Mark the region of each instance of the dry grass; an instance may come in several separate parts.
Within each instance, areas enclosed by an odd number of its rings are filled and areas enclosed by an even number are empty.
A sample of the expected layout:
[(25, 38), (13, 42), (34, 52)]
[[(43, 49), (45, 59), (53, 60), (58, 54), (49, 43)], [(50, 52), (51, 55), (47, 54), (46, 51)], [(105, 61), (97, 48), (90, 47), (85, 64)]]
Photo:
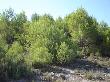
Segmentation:
[(98, 65), (110, 67), (110, 58), (106, 57), (105, 58), (100, 56), (96, 56), (90, 55), (87, 59), (92, 62), (95, 63), (100, 64)]

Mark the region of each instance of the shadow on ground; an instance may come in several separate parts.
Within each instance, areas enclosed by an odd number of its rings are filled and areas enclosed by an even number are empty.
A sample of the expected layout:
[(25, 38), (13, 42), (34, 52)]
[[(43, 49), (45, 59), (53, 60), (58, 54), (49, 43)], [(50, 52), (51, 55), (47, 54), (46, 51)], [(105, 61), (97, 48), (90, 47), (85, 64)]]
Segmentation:
[(42, 68), (41, 71), (44, 72), (55, 72), (60, 73), (64, 72), (65, 74), (65, 70), (62, 69), (65, 68), (73, 70), (78, 69), (76, 70), (80, 70), (91, 71), (89, 70), (96, 71), (100, 71), (104, 73), (110, 73), (110, 67), (104, 66), (98, 65), (100, 64), (94, 63), (93, 62), (86, 60), (88, 59), (78, 59), (76, 60), (70, 64), (64, 65), (60, 67), (58, 66), (47, 66)]

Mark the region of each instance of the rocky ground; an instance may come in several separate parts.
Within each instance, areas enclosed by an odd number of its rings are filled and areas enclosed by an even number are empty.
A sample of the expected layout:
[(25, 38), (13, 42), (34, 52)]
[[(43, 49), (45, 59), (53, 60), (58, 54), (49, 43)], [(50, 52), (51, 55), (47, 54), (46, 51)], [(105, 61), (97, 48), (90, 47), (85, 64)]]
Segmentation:
[(45, 66), (39, 69), (33, 69), (34, 77), (30, 79), (26, 80), (28, 79), (24, 79), (13, 81), (10, 82), (110, 82), (110, 69), (109, 65), (107, 66), (108, 65), (104, 66), (104, 65), (102, 66), (96, 62), (92, 61), (93, 60), (89, 61), (86, 57), (86, 59), (79, 59), (75, 61), (74, 62), (74, 63), (64, 66), (48, 66), (50, 65), (46, 66)]

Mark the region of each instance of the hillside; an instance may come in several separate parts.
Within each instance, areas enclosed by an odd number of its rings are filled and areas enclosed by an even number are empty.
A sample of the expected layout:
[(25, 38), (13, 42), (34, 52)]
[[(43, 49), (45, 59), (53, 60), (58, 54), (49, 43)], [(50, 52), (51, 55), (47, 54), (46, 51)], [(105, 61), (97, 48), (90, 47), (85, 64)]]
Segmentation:
[(27, 17), (24, 12), (19, 13), (15, 13), (13, 9), (10, 8), (0, 13), (0, 70), (0, 81), (3, 82), (28, 82), (26, 81), (35, 82), (39, 82), (37, 81), (42, 82), (42, 80), (44, 80), (43, 82), (77, 82), (109, 82), (110, 80), (110, 28), (108, 24), (103, 21), (102, 22), (98, 22), (95, 18), (89, 15), (84, 8), (80, 8), (64, 17), (64, 18), (59, 17), (55, 19), (50, 15), (48, 14), (40, 15), (36, 13), (32, 14), (31, 20), (28, 20)]

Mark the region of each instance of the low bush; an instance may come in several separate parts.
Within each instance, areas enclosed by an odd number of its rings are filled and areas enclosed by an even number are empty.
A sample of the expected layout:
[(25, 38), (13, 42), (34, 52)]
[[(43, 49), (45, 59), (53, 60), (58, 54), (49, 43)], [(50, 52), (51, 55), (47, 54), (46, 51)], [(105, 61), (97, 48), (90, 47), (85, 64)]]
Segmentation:
[(28, 67), (30, 66), (26, 65), (24, 58), (23, 51), (23, 50), (22, 46), (17, 42), (14, 42), (5, 55), (5, 57), (3, 57), (0, 61), (1, 65), (0, 63), (0, 67), (2, 70), (0, 72), (0, 76), (1, 74), (0, 78), (4, 77), (5, 81), (7, 79), (18, 79), (22, 77), (24, 77), (28, 75), (28, 72), (30, 72), (30, 69)]
[(67, 63), (68, 63), (74, 59), (75, 59), (75, 58), (77, 55), (76, 50), (75, 52), (73, 48), (69, 48), (69, 45), (68, 45), (64, 42), (60, 44), (62, 45), (59, 46), (59, 48), (57, 52), (57, 57), (56, 55), (58, 63), (62, 64)]

